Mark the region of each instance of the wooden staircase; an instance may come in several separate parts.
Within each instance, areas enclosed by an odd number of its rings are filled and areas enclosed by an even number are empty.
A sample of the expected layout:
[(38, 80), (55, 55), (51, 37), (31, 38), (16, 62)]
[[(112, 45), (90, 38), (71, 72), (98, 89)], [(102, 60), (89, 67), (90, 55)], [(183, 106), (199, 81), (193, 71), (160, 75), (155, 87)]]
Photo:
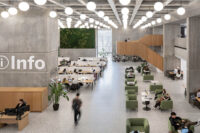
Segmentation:
[(134, 56), (139, 56), (147, 61), (156, 67), (163, 71), (163, 57), (161, 56), (157, 53), (148, 47), (151, 46), (162, 46), (163, 44), (163, 36), (161, 35), (147, 35), (142, 38), (136, 41), (122, 42), (117, 42), (117, 54), (120, 55), (124, 55), (131, 56), (136, 55)]

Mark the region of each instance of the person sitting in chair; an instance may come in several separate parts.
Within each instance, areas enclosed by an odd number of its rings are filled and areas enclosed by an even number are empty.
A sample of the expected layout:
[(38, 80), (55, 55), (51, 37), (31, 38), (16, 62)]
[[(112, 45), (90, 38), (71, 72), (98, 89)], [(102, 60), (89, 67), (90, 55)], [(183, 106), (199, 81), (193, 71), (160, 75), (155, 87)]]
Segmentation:
[(177, 130), (187, 129), (189, 131), (187, 132), (193, 133), (191, 132), (193, 131), (189, 130), (192, 125), (194, 125), (198, 126), (200, 124), (200, 120), (196, 121), (197, 122), (192, 122), (189, 120), (183, 119), (180, 117), (176, 116), (176, 113), (174, 112), (172, 112), (170, 118), (169, 119), (171, 123), (171, 124), (177, 132)]
[(164, 88), (162, 91), (155, 94), (155, 96), (154, 100), (156, 100), (158, 97), (158, 95), (165, 95), (166, 94), (166, 90)]
[(26, 102), (22, 99), (20, 99), (19, 102), (15, 108), (15, 110), (17, 117), (16, 119), (18, 120), (22, 120), (21, 119), (20, 109), (21, 109), (26, 106)]
[(165, 101), (170, 100), (171, 100), (171, 99), (168, 93), (167, 94), (159, 98), (156, 102), (155, 107), (154, 105), (155, 108), (159, 107), (160, 109), (161, 102), (165, 100)]
[(178, 79), (181, 79), (182, 76), (181, 71), (179, 68), (176, 74), (176, 78)]

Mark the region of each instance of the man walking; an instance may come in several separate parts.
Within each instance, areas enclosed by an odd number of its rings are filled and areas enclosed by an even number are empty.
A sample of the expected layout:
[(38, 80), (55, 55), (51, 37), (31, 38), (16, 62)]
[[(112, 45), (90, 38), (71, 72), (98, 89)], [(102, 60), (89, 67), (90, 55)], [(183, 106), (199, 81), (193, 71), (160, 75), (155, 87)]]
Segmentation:
[(79, 120), (80, 120), (81, 114), (80, 107), (81, 109), (82, 102), (80, 98), (79, 99), (80, 94), (78, 93), (77, 93), (75, 98), (74, 98), (72, 103), (72, 107), (74, 111), (74, 119), (75, 125), (77, 125)]

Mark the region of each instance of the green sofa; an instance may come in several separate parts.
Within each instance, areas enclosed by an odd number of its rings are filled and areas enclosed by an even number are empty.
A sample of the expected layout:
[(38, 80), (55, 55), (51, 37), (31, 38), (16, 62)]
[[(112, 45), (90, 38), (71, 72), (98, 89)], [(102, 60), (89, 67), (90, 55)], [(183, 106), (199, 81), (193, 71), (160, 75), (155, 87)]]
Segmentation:
[(135, 90), (126, 90), (126, 95), (131, 95), (136, 94)]
[(164, 110), (170, 110), (171, 109), (172, 111), (173, 107), (173, 101), (171, 100), (166, 100), (168, 101), (165, 100), (161, 102), (160, 107), (161, 111)]
[(152, 84), (154, 85), (150, 85), (150, 90), (151, 92), (155, 92), (155, 90), (159, 89), (163, 89), (163, 85), (159, 84)]
[(138, 93), (138, 86), (127, 86), (126, 84), (125, 89), (126, 90), (134, 90), (136, 92), (134, 93)]
[(150, 132), (150, 128), (148, 120), (144, 118), (128, 118), (126, 122), (126, 133), (130, 133), (132, 131), (139, 130), (137, 131), (148, 133)]
[(154, 76), (149, 74), (150, 75), (143, 75), (143, 81), (147, 81), (154, 80)]
[(126, 96), (126, 108), (129, 109), (135, 110), (138, 109), (138, 105), (137, 96), (136, 94), (129, 94), (127, 95)]
[[(174, 126), (172, 126), (170, 120), (168, 120), (168, 125), (169, 133), (177, 133), (179, 132), (175, 130)], [(194, 133), (194, 126), (190, 126), (190, 130)], [(186, 119), (185, 118), (185, 120), (186, 120)]]

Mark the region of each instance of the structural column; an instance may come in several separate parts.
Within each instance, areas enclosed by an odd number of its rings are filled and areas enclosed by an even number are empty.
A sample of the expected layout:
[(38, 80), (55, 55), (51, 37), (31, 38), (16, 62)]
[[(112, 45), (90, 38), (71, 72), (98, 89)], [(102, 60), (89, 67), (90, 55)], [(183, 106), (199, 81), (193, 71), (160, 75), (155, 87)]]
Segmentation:
[(191, 17), (187, 18), (187, 48), (188, 52), (187, 59), (187, 91), (188, 96), (190, 96), (189, 94), (194, 92), (195, 93), (199, 88), (200, 90), (200, 17)]
[(49, 11), (46, 9), (35, 8), (31, 7), (30, 11), (24, 12), (20, 12), (16, 15), (10, 17), (6, 19), (0, 19), (0, 80), (0, 87), (10, 87), (8, 86), (17, 87), (44, 87), (48, 86), (50, 79), (56, 75), (57, 60), (58, 54), (59, 39), (59, 35), (58, 24), (57, 19), (53, 19), (49, 17)]
[(176, 24), (164, 24), (163, 27), (163, 51), (164, 65), (163, 63), (164, 69), (164, 73), (167, 70), (172, 70), (176, 68), (178, 65), (180, 68), (180, 58), (179, 60), (176, 56), (175, 58), (175, 52), (174, 48), (175, 44), (175, 38), (178, 37), (180, 29), (180, 25)]

